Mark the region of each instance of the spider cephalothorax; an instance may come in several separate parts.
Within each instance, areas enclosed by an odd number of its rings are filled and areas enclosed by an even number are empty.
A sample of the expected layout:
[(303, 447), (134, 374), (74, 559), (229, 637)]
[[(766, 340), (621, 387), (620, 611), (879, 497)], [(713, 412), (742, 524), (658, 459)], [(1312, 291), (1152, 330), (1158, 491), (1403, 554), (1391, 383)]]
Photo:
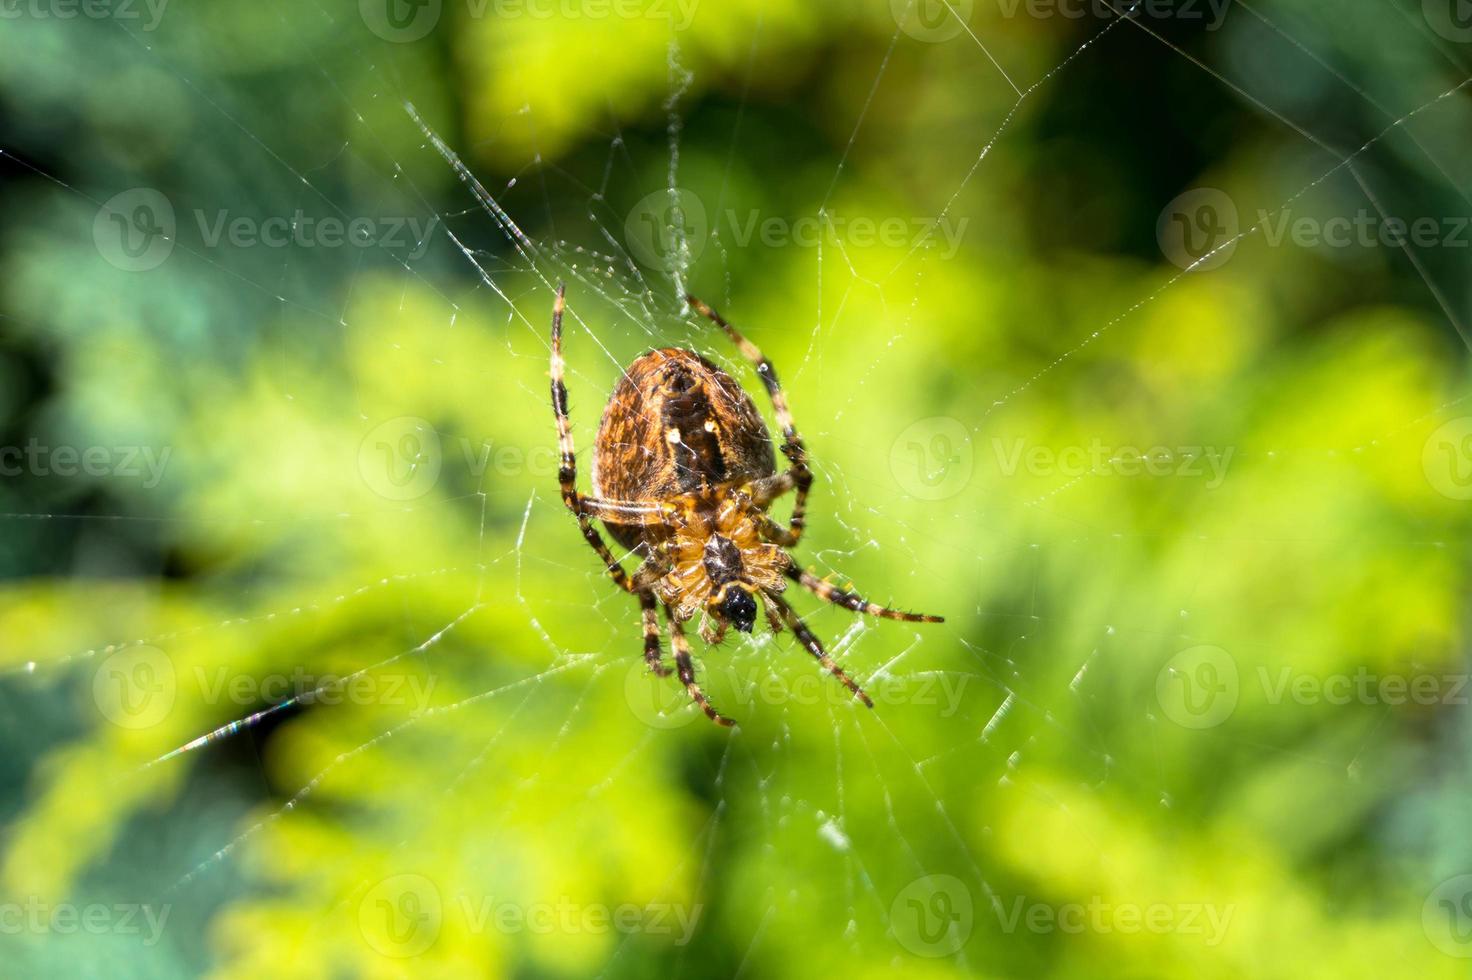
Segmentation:
[(749, 489), (723, 495), (719, 489), (713, 493), (687, 495), (677, 499), (669, 537), (655, 545), (655, 554), (661, 559), (652, 568), (669, 567), (653, 588), (677, 620), (683, 622), (702, 612), (701, 635), (708, 643), (720, 642), (727, 624), (742, 632), (751, 632), (758, 609), (758, 597), (768, 591), (781, 592), (787, 584), (783, 574), (791, 562), (781, 547), (762, 540), (757, 522), (748, 514), (742, 499), (750, 499)]
[[(770, 396), (783, 436), (782, 451), (790, 467), (777, 472), (770, 435), (749, 396), (732, 378), (706, 359), (680, 348), (648, 351), (626, 369), (605, 409), (596, 439), (592, 497), (577, 492), (575, 455), (568, 416), (561, 338), (564, 292), (559, 285), (552, 323), (551, 388), (561, 454), (560, 481), (563, 500), (576, 517), (586, 541), (601, 555), (614, 582), (640, 599), (647, 661), (656, 674), (667, 675), (660, 651), (657, 606), (663, 603), (680, 680), (709, 717), (724, 726), (732, 723), (715, 711), (697, 685), (683, 625), (699, 612), (702, 639), (719, 643), (729, 627), (750, 633), (762, 604), (774, 631), (790, 628), (805, 648), (870, 708), (873, 702), (827, 653), (780, 594), (790, 579), (828, 601), (860, 613), (915, 622), (941, 622), (940, 618), (880, 607), (799, 569), (786, 550), (800, 541), (812, 474), (775, 371), (760, 351), (703, 302), (687, 296), (690, 307), (718, 324), (756, 368)], [(644, 561), (632, 577), (623, 570), (592, 522), (601, 520), (615, 539)], [(789, 490), (795, 493), (793, 512), (785, 527), (773, 521), (766, 510)]]

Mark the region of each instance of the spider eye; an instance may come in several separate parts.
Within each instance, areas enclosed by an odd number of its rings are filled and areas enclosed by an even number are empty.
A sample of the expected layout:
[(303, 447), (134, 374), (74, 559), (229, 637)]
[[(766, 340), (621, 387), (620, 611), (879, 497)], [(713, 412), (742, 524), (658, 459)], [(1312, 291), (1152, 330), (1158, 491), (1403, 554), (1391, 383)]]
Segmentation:
[(721, 613), (738, 631), (748, 633), (752, 631), (757, 611), (757, 605), (752, 596), (743, 589), (733, 587), (728, 589), (726, 596), (721, 605)]

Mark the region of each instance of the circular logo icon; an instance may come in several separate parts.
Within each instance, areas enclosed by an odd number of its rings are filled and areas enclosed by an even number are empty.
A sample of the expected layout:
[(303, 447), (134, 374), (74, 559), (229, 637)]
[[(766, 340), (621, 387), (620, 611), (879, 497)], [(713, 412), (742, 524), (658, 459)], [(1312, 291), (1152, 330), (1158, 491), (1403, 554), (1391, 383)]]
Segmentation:
[(905, 492), (920, 499), (933, 501), (948, 498), (961, 492), (971, 480), (974, 467), (974, 453), (969, 429), (957, 419), (946, 417), (932, 417), (918, 421), (902, 431), (892, 444), (890, 454), (890, 469), (897, 483)]
[(93, 233), (95, 245), (104, 260), (118, 269), (131, 272), (147, 271), (157, 267), (165, 261), (174, 248), (177, 226), (175, 213), (171, 201), (160, 192), (152, 188), (140, 187), (121, 192), (103, 204), (94, 220)]
[(1462, 417), (1445, 422), (1429, 436), (1423, 447), (1422, 459), (1423, 471), (1429, 483), (1439, 493), (1453, 500), (1472, 500), (1472, 417)]
[(385, 878), (367, 892), (359, 902), (358, 919), (361, 933), (369, 946), (383, 956), (401, 958), (416, 957), (430, 949), (439, 937), (443, 920), (443, 906), (439, 891), (429, 879), (419, 874), (407, 873)]
[(891, 12), (898, 26), (908, 35), (922, 42), (939, 43), (953, 39), (965, 31), (972, 14), (973, 0), (890, 0)]
[(652, 270), (669, 271), (695, 261), (703, 249), (709, 228), (705, 208), (695, 193), (676, 187), (672, 194), (669, 189), (656, 191), (643, 197), (628, 214), (625, 224), (625, 237), (630, 253), (637, 262)]
[(1445, 39), (1459, 43), (1472, 42), (1472, 0), (1423, 0), (1423, 16), (1434, 31)]
[(139, 645), (115, 652), (100, 663), (93, 677), (93, 696), (99, 711), (111, 722), (123, 728), (136, 730), (151, 727), (165, 720), (173, 707), (176, 695), (176, 677), (172, 662), (164, 652), (152, 646)]
[(659, 677), (652, 672), (644, 660), (640, 659), (632, 664), (625, 677), (624, 695), (631, 712), (641, 721), (653, 728), (670, 729), (682, 727), (691, 723), (699, 712), (683, 686), (670, 677)]
[(1239, 680), (1236, 661), (1221, 647), (1203, 645), (1190, 648), (1175, 655), (1158, 673), (1156, 684), (1157, 699), (1166, 716), (1182, 727), (1196, 729), (1215, 727), (1226, 721), (1235, 710), (1239, 694)]
[(416, 499), (428, 493), (438, 480), (442, 463), (441, 445), (437, 432), (428, 421), (415, 417), (398, 417), (381, 423), (368, 433), (359, 446), (358, 467), (363, 480), (377, 494), (387, 499), (401, 501)]
[(1215, 188), (1204, 187), (1186, 191), (1172, 200), (1161, 213), (1157, 223), (1157, 241), (1164, 256), (1182, 270), (1205, 271), (1219, 267), (1230, 259), (1238, 243), (1238, 216), (1235, 204), (1227, 194)]
[(919, 956), (936, 958), (952, 955), (961, 949), (970, 937), (974, 923), (974, 910), (971, 892), (962, 881), (952, 875), (936, 874), (917, 878), (898, 893), (890, 908), (890, 927), (895, 938), (905, 949)]
[(1423, 905), (1422, 920), (1426, 935), (1437, 949), (1450, 956), (1460, 958), (1472, 958), (1472, 874), (1465, 874), (1446, 880), (1430, 894)]
[(371, 32), (388, 42), (407, 43), (422, 39), (435, 27), (441, 14), (442, 0), (359, 0), (360, 15)]

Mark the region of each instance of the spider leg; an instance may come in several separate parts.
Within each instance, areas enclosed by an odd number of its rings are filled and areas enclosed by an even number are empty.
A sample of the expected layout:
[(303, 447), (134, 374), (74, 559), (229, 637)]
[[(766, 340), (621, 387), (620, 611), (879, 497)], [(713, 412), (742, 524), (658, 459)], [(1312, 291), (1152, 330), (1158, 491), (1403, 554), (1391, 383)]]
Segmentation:
[(777, 609), (783, 620), (809, 652), (832, 674), (836, 677), (861, 701), (868, 707), (873, 708), (873, 702), (861, 688), (824, 649), (821, 643), (817, 638), (798, 617), (792, 608), (775, 592), (769, 590), (764, 593), (766, 601)]
[(632, 576), (632, 585), (634, 590), (639, 593), (653, 593), (655, 584), (667, 574), (672, 566), (669, 557), (662, 550), (644, 560)]
[(646, 590), (637, 593), (641, 608), (644, 644), (644, 657), (651, 671), (659, 677), (668, 677), (671, 673), (670, 668), (663, 663), (660, 641), (660, 629), (657, 616), (657, 603), (654, 595)]
[(551, 376), (551, 399), (557, 426), (560, 460), (558, 476), (563, 502), (577, 518), (583, 537), (602, 559), (613, 581), (623, 590), (633, 592), (634, 587), (619, 561), (610, 550), (592, 522), (593, 516), (616, 523), (641, 525), (662, 522), (664, 510), (658, 505), (624, 501), (609, 501), (582, 496), (576, 489), (576, 457), (568, 412), (568, 395), (564, 380), (565, 368), (561, 344), (564, 303), (564, 284), (559, 284), (554, 305), (551, 334), (550, 372)]
[(824, 600), (852, 611), (883, 618), (912, 622), (939, 623), (944, 621), (943, 617), (931, 615), (906, 612), (881, 606), (868, 601), (856, 594), (839, 589), (820, 578), (790, 565), (785, 572), (787, 577), (797, 582)]
[(757, 505), (764, 508), (786, 493), (792, 491), (797, 484), (791, 471), (784, 471), (754, 482), (751, 488), (751, 496)]
[[(730, 491), (730, 497), (757, 526), (760, 533), (771, 542), (786, 547), (794, 547), (801, 538), (801, 527), (796, 530), (783, 526), (771, 518), (765, 511), (757, 496), (740, 488)], [(761, 488), (754, 486), (752, 491), (759, 493)]]
[(770, 628), (774, 636), (780, 634), (783, 628), (783, 622), (780, 612), (769, 602), (764, 602), (763, 606)]
[(712, 721), (724, 727), (734, 727), (735, 723), (717, 712), (697, 684), (688, 641), (681, 624), (675, 617), (670, 607), (666, 604), (665, 608), (674, 656), (680, 680), (684, 683), (691, 697)]
[[(598, 518), (608, 523), (625, 525), (646, 526), (666, 524), (675, 509), (670, 505), (650, 502), (617, 500), (583, 495), (573, 489), (574, 502), (568, 506), (578, 514)], [(563, 498), (566, 502), (566, 491)]]
[[(696, 312), (708, 318), (721, 327), (742, 354), (756, 369), (770, 397), (784, 440), (782, 450), (789, 462), (790, 486), (796, 490), (793, 511), (789, 521), (789, 533), (792, 545), (798, 541), (804, 531), (806, 500), (814, 477), (808, 465), (805, 446), (795, 426), (786, 396), (777, 377), (774, 367), (757, 346), (743, 336), (715, 310), (694, 296), (687, 295), (686, 300)], [(770, 494), (768, 500), (787, 490), (785, 480), (781, 488)]]
[(716, 646), (724, 642), (730, 625), (724, 620), (717, 620), (712, 617), (704, 620), (701, 625), (700, 634), (704, 642), (709, 646)]

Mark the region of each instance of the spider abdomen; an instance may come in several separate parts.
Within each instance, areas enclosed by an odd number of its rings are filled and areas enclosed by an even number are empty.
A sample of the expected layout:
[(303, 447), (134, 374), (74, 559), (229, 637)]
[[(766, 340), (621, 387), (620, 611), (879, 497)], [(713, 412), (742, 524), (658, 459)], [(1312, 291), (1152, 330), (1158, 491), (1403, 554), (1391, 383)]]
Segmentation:
[[(775, 474), (775, 458), (769, 433), (752, 400), (734, 379), (702, 356), (677, 348), (661, 348), (642, 355), (625, 370), (604, 411), (596, 438), (592, 477), (595, 495), (626, 500), (663, 499), (711, 490), (720, 485), (749, 483)], [(639, 528), (609, 525), (614, 537), (630, 549), (640, 542)]]

